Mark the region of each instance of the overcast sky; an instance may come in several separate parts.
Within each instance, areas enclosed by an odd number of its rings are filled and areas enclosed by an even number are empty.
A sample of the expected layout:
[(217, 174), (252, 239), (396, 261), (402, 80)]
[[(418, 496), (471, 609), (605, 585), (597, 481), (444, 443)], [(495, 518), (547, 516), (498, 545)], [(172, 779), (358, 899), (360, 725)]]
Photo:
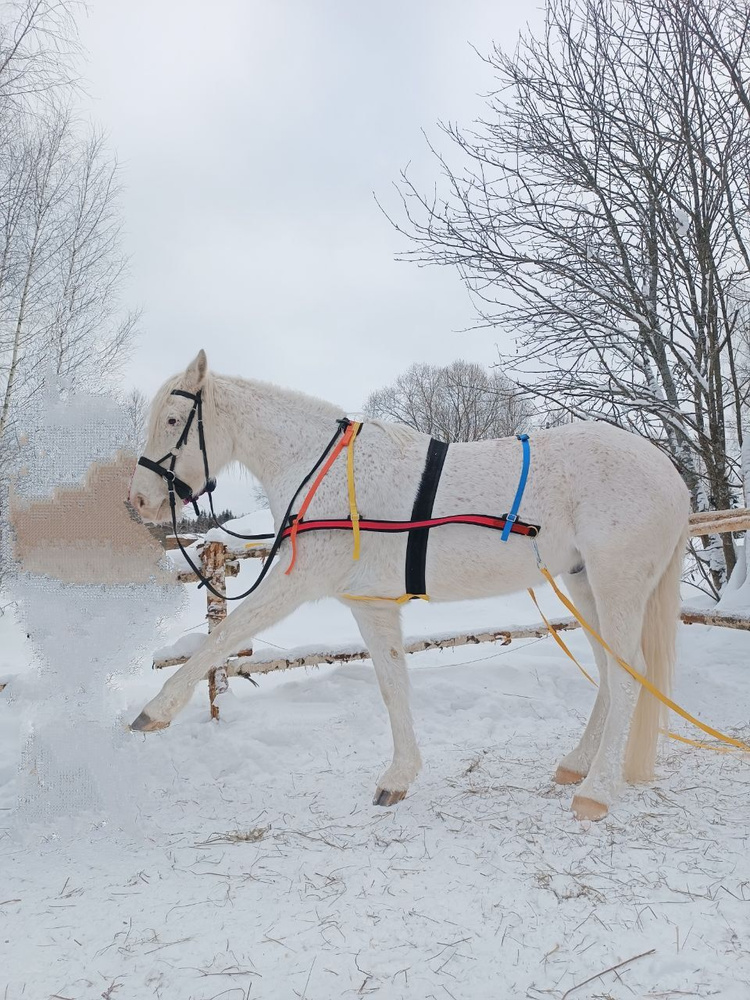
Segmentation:
[(92, 0), (80, 34), (90, 54), (86, 74), (93, 118), (107, 129), (123, 167), (126, 246), (133, 263), (127, 303), (144, 307), (143, 332), (128, 378), (149, 394), (204, 346), (214, 369), (303, 388), (357, 412), (370, 391), (388, 383), (413, 362), (447, 363), (458, 357), (490, 364), (496, 357), (493, 331), (459, 332), (472, 323), (472, 305), (456, 273), (394, 261), (394, 254), (405, 244), (376, 207), (372, 192), (395, 210), (392, 185), (407, 162), (428, 189), (437, 173), (420, 130), (437, 137), (438, 119), (470, 123), (482, 110), (481, 94), (492, 88), (492, 75), (471, 47), (486, 53), (493, 39), (512, 49), (521, 26), (540, 17), (537, 8), (503, 0), (382, 0), (378, 3), (325, 0), (160, 0)]

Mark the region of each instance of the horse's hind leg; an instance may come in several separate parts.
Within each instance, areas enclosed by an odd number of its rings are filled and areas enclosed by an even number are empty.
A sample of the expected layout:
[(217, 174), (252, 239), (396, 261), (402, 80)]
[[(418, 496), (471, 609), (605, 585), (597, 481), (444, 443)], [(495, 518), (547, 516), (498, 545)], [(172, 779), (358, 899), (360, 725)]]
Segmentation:
[[(555, 776), (555, 781), (560, 784), (574, 784), (580, 782), (588, 774), (591, 764), (598, 749), (609, 705), (609, 697), (606, 654), (600, 645), (587, 634), (587, 638), (592, 648), (599, 675), (599, 684), (592, 712), (577, 746), (560, 761)], [(585, 619), (599, 632), (599, 623), (594, 596), (588, 581), (585, 566), (579, 572), (565, 574), (564, 581), (573, 601)]]
[[(623, 765), (630, 727), (639, 693), (639, 684), (607, 653), (607, 674), (609, 702), (599, 744), (586, 777), (573, 800), (572, 809), (579, 819), (602, 819), (623, 783)], [(589, 580), (595, 596), (601, 636), (619, 656), (641, 673), (646, 673), (641, 648), (641, 639), (646, 602), (652, 587), (635, 573), (626, 573), (624, 560), (607, 559), (601, 572), (588, 561)], [(614, 577), (605, 567), (618, 567)]]
[(421, 760), (414, 733), (409, 703), (409, 683), (402, 638), (399, 606), (380, 602), (346, 602), (352, 612), (372, 659), (381, 693), (389, 714), (394, 746), (392, 763), (379, 780), (373, 800), (374, 805), (390, 806), (404, 798), (409, 787), (421, 769)]

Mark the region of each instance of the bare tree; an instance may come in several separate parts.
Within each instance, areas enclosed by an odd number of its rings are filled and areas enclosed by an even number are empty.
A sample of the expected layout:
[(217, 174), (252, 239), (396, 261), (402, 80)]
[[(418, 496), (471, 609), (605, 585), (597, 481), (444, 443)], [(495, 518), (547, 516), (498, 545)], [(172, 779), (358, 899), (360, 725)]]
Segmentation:
[(488, 371), (478, 364), (458, 360), (445, 367), (422, 364), (414, 364), (391, 385), (372, 393), (365, 404), (365, 414), (398, 421), (446, 442), (470, 441), (509, 436), (525, 428), (530, 421), (531, 411), (525, 396), (496, 369)]
[(127, 436), (123, 444), (134, 452), (139, 452), (146, 439), (149, 404), (147, 397), (138, 389), (134, 387), (124, 399), (124, 408), (126, 416), (126, 426)]
[(2, 392), (0, 414), (0, 439), (4, 435), (15, 403), (22, 388), (28, 384), (44, 358), (41, 351), (35, 350), (47, 318), (54, 260), (64, 240), (59, 224), (59, 213), (68, 185), (67, 171), (59, 167), (69, 129), (69, 118), (57, 114), (51, 119), (33, 123), (33, 128), (16, 136), (16, 155), (10, 158), (4, 186), (16, 195), (15, 201), (8, 199), (5, 210), (3, 280), (0, 288), (0, 373)]
[(0, 126), (14, 113), (36, 110), (41, 96), (75, 85), (74, 61), (79, 49), (73, 11), (79, 4), (64, 0), (6, 0), (0, 22)]
[(53, 359), (55, 372), (84, 384), (100, 379), (104, 372), (109, 380), (118, 373), (127, 355), (127, 348), (139, 316), (136, 312), (119, 313), (119, 292), (127, 262), (120, 245), (121, 224), (118, 201), (117, 163), (108, 153), (102, 133), (94, 133), (84, 140), (77, 140), (69, 154), (66, 168), (70, 181), (60, 219), (61, 244), (55, 259), (54, 295), (49, 326), (46, 332), (48, 353)]
[(48, 377), (65, 379), (67, 385), (95, 388), (116, 377), (133, 337), (137, 316), (120, 311), (119, 292), (126, 262), (121, 249), (118, 210), (117, 168), (102, 136), (93, 133), (76, 118), (74, 107), (77, 42), (72, 12), (77, 4), (63, 0), (22, 0), (3, 4), (0, 10), (0, 529), (2, 533), (8, 471), (18, 450), (12, 431), (15, 417)]
[(70, 109), (70, 91), (62, 26), (70, 29), (67, 4), (38, 1), (8, 7), (17, 13), (17, 24), (0, 24), (0, 113), (4, 142), (0, 142), (0, 440), (6, 434), (14, 412), (39, 388), (47, 374), (65, 378), (70, 385), (97, 386), (115, 378), (131, 344), (138, 314), (121, 312), (118, 294), (127, 263), (121, 248), (116, 161), (108, 153), (103, 135), (86, 131)]
[[(747, 192), (750, 118), (736, 94), (736, 81), (750, 78), (750, 36), (747, 7), (732, 0), (548, 0), (543, 36), (524, 35), (512, 57), (495, 47), (487, 59), (499, 80), (484, 117), (473, 130), (443, 127), (456, 155), (456, 166), (435, 150), (446, 183), (443, 195), (426, 197), (404, 175), (401, 190), (413, 250), (404, 255), (419, 261), (457, 266), (470, 287), (485, 323), (504, 327), (517, 338), (518, 350), (505, 364), (540, 399), (580, 417), (604, 419), (646, 435), (669, 453), (690, 487), (696, 509), (732, 506), (740, 486), (737, 460), (743, 432), (743, 382), (736, 363), (737, 336), (750, 262)], [(717, 591), (736, 561), (731, 537), (707, 539), (713, 584)], [(729, 6), (742, 13), (741, 27), (725, 14)], [(714, 37), (705, 33), (705, 21), (714, 25)], [(726, 41), (729, 63), (720, 56)]]

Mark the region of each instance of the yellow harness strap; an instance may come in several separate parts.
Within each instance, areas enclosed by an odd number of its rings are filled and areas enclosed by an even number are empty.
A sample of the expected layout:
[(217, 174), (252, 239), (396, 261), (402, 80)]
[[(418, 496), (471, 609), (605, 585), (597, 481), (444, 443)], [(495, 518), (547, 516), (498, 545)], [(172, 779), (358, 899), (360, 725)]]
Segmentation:
[[(668, 732), (670, 738), (701, 748), (727, 751), (731, 746), (750, 753), (750, 746), (703, 723), (665, 695), (649, 680), (615, 653), (594, 628), (585, 620), (572, 603), (556, 584), (548, 570), (540, 565), (539, 569), (559, 599), (579, 623), (602, 647), (624, 669), (648, 691), (662, 703), (703, 732), (730, 746), (724, 747), (717, 747)], [(588, 678), (586, 673), (569, 650), (559, 635), (550, 629), (558, 643)], [(549, 624), (544, 618), (546, 626), (550, 628)]]
[(399, 597), (387, 597), (341, 594), (342, 597), (349, 600), (366, 601), (386, 601), (401, 604), (405, 603), (413, 599), (418, 599), (426, 601), (430, 600), (429, 596), (425, 594), (414, 595), (410, 594), (405, 594)]
[(354, 444), (362, 422), (353, 422), (352, 427), (352, 433), (348, 442), (347, 457), (347, 476), (349, 505), (353, 536), (353, 560), (357, 561), (360, 557), (360, 528), (359, 524), (360, 518), (356, 501), (354, 470)]

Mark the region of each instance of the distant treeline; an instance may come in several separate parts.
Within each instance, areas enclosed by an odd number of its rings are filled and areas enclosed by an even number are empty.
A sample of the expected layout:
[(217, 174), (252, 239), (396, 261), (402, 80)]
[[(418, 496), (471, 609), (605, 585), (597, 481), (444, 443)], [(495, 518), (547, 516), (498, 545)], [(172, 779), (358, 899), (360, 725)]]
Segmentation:
[[(182, 534), (196, 534), (201, 535), (216, 526), (210, 514), (201, 512), (199, 516), (191, 518), (185, 517), (177, 521), (178, 530)], [(173, 534), (173, 529), (171, 524), (149, 525), (152, 534), (164, 545), (166, 537)], [(218, 523), (222, 524), (237, 517), (231, 510), (226, 509), (217, 514), (216, 519)]]

